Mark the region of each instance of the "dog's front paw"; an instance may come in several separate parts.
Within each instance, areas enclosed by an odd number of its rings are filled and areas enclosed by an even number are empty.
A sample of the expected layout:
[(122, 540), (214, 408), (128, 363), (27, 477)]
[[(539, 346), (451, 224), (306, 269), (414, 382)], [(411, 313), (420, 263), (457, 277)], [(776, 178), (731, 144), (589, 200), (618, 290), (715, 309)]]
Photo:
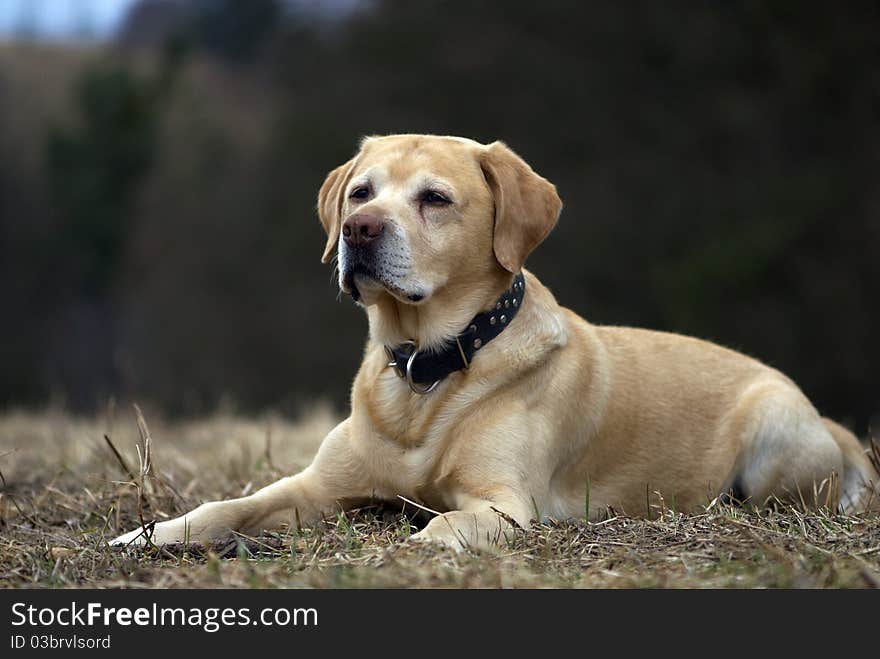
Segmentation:
[(144, 527), (137, 528), (116, 538), (109, 543), (111, 547), (136, 547), (151, 544), (158, 546), (172, 544), (192, 543), (201, 540), (193, 535), (191, 528), (183, 519), (178, 519), (157, 523), (149, 523)]
[(426, 528), (410, 536), (406, 541), (417, 544), (432, 544), (451, 549), (457, 552), (465, 551), (468, 547), (463, 538), (457, 536), (451, 528), (446, 532), (439, 532), (433, 529)]
[(152, 536), (153, 525), (147, 524), (146, 528), (142, 527), (121, 535), (109, 542), (111, 547), (143, 546), (147, 544), (147, 538)]
[(140, 546), (148, 544), (160, 545), (198, 543), (206, 545), (215, 540), (225, 537), (233, 530), (239, 528), (233, 502), (208, 502), (181, 517), (153, 524), (147, 524), (145, 528), (139, 528), (120, 536), (109, 543), (113, 546)]

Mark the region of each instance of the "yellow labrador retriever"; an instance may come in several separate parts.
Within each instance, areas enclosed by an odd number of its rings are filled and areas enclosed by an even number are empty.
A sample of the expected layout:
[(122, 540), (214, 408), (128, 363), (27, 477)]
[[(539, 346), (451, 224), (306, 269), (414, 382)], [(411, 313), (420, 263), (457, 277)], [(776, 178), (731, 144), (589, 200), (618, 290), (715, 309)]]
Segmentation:
[[(503, 143), (482, 144), (463, 138), (415, 135), (365, 138), (358, 155), (329, 174), (319, 193), (319, 217), (328, 237), (322, 260), (327, 263), (338, 250), (339, 286), (365, 308), (371, 330), (363, 361), (352, 388), (350, 416), (327, 435), (310, 467), (244, 498), (204, 504), (183, 517), (155, 525), (153, 542), (207, 541), (235, 530), (252, 534), (296, 519), (307, 525), (332, 512), (374, 500), (413, 499), (440, 513), (413, 538), (441, 542), (455, 547), (492, 545), (514, 524), (526, 526), (533, 517), (582, 517), (588, 488), (590, 517), (612, 510), (638, 515), (660, 496), (680, 510), (696, 510), (720, 495), (759, 504), (772, 496), (813, 504), (833, 502), (848, 512), (873, 507), (878, 476), (854, 435), (821, 416), (790, 378), (756, 360), (702, 340), (653, 331), (592, 325), (565, 307), (522, 264), (556, 224), (562, 205), (554, 187)], [(140, 528), (116, 539), (114, 543), (144, 542)]]

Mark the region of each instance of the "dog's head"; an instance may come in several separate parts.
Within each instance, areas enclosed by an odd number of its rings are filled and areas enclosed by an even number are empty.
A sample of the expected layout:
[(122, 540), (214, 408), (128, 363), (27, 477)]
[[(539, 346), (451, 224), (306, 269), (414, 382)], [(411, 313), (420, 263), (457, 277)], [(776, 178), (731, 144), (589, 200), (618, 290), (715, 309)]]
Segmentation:
[(339, 286), (366, 306), (377, 301), (384, 294), (406, 305), (425, 305), (443, 288), (520, 271), (527, 256), (553, 229), (562, 206), (554, 186), (531, 169), (528, 164), (500, 141), (486, 146), (464, 138), (417, 135), (366, 137), (357, 156), (330, 172), (320, 190), (318, 205), (319, 217), (328, 237), (322, 260), (326, 263), (338, 249)]

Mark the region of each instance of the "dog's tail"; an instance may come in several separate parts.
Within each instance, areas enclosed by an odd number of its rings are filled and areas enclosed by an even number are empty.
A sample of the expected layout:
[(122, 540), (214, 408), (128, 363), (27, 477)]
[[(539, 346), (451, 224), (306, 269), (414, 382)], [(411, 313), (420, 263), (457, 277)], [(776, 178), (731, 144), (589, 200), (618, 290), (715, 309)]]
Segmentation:
[(843, 455), (844, 467), (840, 480), (839, 508), (842, 512), (851, 513), (868, 511), (880, 512), (880, 440), (870, 436), (868, 449), (864, 447), (853, 433), (831, 419), (823, 418), (823, 422), (838, 445)]

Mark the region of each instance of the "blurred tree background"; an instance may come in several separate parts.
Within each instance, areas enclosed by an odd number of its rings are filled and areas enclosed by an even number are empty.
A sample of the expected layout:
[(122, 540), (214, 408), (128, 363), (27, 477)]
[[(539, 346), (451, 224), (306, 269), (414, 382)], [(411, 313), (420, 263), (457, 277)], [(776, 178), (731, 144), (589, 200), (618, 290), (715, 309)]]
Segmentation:
[(751, 354), (791, 375), (822, 410), (863, 431), (880, 413), (877, 378), (880, 355), (880, 7), (876, 3), (794, 4), (754, 0), (731, 3), (338, 0), (320, 3), (273, 0), (142, 0), (134, 5), (112, 44), (86, 47), (7, 44), (0, 47), (0, 287), (6, 311), (0, 329), (0, 404), (7, 407), (59, 401), (75, 409), (94, 410), (111, 397), (149, 401), (175, 414), (201, 414), (224, 402), (249, 410), (271, 407), (284, 411), (321, 396), (344, 406), (365, 338), (366, 320), (347, 298), (338, 299), (330, 270), (318, 262), (324, 240), (315, 213), (316, 193), (327, 171), (350, 156), (362, 134), (425, 132), (504, 140), (558, 186), (565, 205), (560, 225), (528, 263), (564, 304), (596, 323), (644, 326), (700, 336)]

